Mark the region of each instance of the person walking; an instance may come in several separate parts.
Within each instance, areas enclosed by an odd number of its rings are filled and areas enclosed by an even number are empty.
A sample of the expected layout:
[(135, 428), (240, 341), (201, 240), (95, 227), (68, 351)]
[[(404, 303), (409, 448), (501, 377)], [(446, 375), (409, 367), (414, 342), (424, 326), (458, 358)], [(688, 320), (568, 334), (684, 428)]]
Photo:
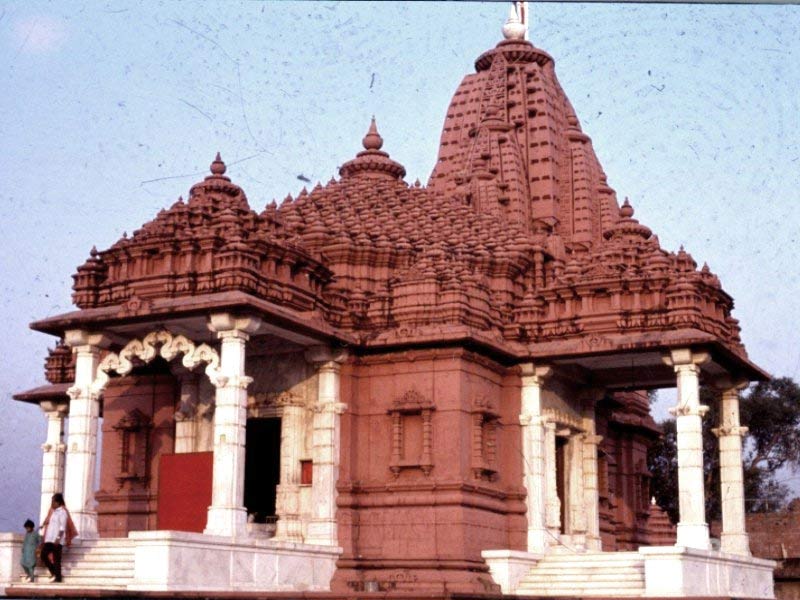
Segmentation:
[(50, 510), (42, 526), (44, 533), (44, 542), (42, 550), (42, 561), (51, 574), (49, 581), (58, 583), (62, 581), (61, 562), (63, 545), (69, 546), (73, 537), (77, 535), (75, 527), (64, 504), (63, 494), (57, 493), (52, 497)]
[(37, 560), (36, 552), (41, 540), (40, 535), (34, 531), (34, 522), (29, 519), (24, 522), (24, 528), (26, 532), (23, 543), (21, 561), (20, 561), (25, 573), (22, 577), (24, 581), (30, 582), (34, 582), (34, 570)]

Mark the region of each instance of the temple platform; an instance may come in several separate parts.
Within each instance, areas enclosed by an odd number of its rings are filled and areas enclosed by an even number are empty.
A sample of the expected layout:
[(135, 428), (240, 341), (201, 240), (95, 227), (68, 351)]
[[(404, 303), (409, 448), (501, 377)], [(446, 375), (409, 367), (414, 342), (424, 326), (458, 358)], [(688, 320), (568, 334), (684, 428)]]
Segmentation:
[(235, 539), (175, 531), (130, 532), (129, 537), (77, 541), (62, 556), (63, 585), (48, 583), (46, 570), (37, 567), (38, 583), (20, 583), (20, 562), (22, 535), (0, 533), (0, 592), (9, 595), (20, 593), (37, 596), (59, 588), (59, 597), (80, 590), (80, 595), (129, 595), (139, 592), (223, 592), (228, 591), (281, 592), (328, 591), (341, 548), (255, 538)]
[[(266, 597), (318, 597), (322, 598), (404, 596), (401, 592), (333, 594), (328, 591), (340, 548), (254, 538), (235, 540), (194, 533), (167, 531), (132, 532), (127, 538), (77, 540), (63, 556), (64, 584), (47, 583), (44, 569), (38, 568), (39, 583), (20, 583), (21, 534), (0, 534), (0, 593), (12, 597)], [(744, 598), (772, 600), (774, 561), (674, 546), (652, 546), (632, 552), (575, 552), (563, 550), (542, 555), (508, 550), (484, 551), (483, 556), (504, 596), (583, 598)], [(422, 594), (433, 598), (443, 594)]]
[(774, 599), (773, 573), (776, 563), (772, 561), (709, 550), (701, 550), (676, 546), (652, 546), (629, 552), (584, 552), (556, 551), (546, 555), (504, 550), (483, 551), (482, 555), (490, 567), (490, 572), (504, 594), (528, 597), (577, 597), (600, 598), (635, 597), (658, 598), (684, 598), (693, 597)]

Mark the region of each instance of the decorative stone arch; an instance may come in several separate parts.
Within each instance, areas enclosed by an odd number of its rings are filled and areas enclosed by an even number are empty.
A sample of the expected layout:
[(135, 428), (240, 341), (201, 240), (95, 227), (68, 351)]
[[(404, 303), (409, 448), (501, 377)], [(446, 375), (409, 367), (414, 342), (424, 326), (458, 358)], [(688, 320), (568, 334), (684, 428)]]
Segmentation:
[(179, 354), (183, 354), (182, 363), (185, 368), (192, 370), (202, 363), (206, 363), (205, 372), (212, 384), (216, 387), (224, 386), (229, 378), (222, 375), (220, 369), (220, 357), (216, 350), (204, 343), (197, 345), (183, 335), (174, 335), (165, 329), (148, 333), (142, 340), (134, 339), (127, 343), (119, 353), (110, 353), (99, 363), (94, 380), (91, 385), (91, 392), (96, 395), (101, 394), (109, 380), (109, 373), (114, 372), (120, 375), (125, 375), (131, 372), (134, 366), (132, 359), (136, 358), (146, 364), (160, 356), (169, 362), (175, 359)]

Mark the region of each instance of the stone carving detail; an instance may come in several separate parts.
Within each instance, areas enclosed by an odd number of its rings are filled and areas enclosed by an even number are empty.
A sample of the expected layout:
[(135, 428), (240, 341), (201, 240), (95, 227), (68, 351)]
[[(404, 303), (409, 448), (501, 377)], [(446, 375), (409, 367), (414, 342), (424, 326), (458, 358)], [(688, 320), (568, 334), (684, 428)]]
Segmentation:
[(121, 418), (112, 428), (119, 434), (119, 465), (118, 474), (116, 478), (120, 485), (126, 482), (146, 482), (149, 477), (148, 469), (150, 453), (149, 433), (153, 423), (149, 417), (137, 409), (135, 409)]
[(292, 406), (301, 407), (305, 407), (306, 404), (302, 396), (292, 391), (283, 391), (274, 395), (274, 399), (272, 401), (276, 406), (281, 407)]
[(128, 374), (134, 367), (133, 360), (137, 359), (144, 363), (148, 363), (159, 355), (167, 361), (171, 361), (179, 355), (183, 354), (182, 365), (190, 370), (202, 363), (206, 363), (205, 372), (213, 384), (217, 386), (224, 385), (228, 380), (220, 374), (220, 359), (217, 351), (206, 344), (196, 345), (181, 334), (176, 336), (165, 330), (150, 333), (141, 340), (134, 339), (127, 343), (119, 353), (110, 353), (105, 356), (98, 366), (96, 377), (91, 387), (94, 394), (99, 394), (107, 384), (110, 372), (115, 372), (122, 376)]
[(547, 408), (542, 411), (543, 417), (548, 421), (553, 423), (562, 428), (568, 428), (576, 432), (582, 432), (584, 431), (582, 419), (580, 417), (574, 416), (560, 410)]
[(472, 472), (475, 479), (490, 481), (496, 480), (498, 476), (497, 465), (497, 432), (500, 416), (494, 401), (490, 398), (479, 396), (474, 399), (472, 409), (472, 429), (471, 433), (472, 449)]
[[(401, 397), (394, 401), (388, 412), (392, 421), (392, 445), (390, 465), (390, 470), (396, 479), (403, 469), (420, 469), (427, 477), (433, 469), (432, 454), (433, 437), (432, 432), (432, 413), (435, 408), (433, 402), (412, 388)], [(421, 442), (421, 448), (411, 447), (411, 429), (420, 428), (419, 435)]]

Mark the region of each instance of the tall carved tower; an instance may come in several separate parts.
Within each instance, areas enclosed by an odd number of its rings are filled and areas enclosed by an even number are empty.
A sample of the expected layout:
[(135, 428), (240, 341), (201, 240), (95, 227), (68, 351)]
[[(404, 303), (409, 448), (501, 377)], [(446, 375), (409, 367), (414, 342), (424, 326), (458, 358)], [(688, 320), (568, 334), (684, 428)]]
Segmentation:
[(557, 235), (560, 241), (551, 240), (551, 245), (587, 249), (602, 240), (602, 234), (617, 220), (618, 208), (614, 191), (609, 187), (589, 137), (582, 132), (578, 119), (556, 76), (552, 57), (525, 40), (525, 27), (512, 17), (504, 28), (504, 40), (475, 61), (476, 72), (465, 77), (454, 95), (446, 115), (437, 163), (431, 176), (429, 187), (444, 194), (454, 196), (477, 210), (520, 225), (530, 233)]

